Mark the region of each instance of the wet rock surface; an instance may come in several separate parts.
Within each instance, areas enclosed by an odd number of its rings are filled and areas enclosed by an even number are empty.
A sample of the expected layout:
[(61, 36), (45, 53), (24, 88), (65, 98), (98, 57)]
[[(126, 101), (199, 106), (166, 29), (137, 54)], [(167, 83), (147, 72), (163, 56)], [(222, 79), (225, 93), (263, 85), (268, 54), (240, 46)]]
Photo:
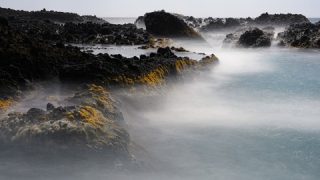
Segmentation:
[(280, 33), (279, 33), (278, 37), (280, 41), (280, 45), (292, 47), (301, 48), (320, 48), (320, 24), (304, 23), (300, 24), (296, 24), (292, 25), (285, 30), (284, 32)]
[[(186, 24), (183, 20), (172, 14), (168, 13), (164, 11), (155, 11), (157, 12), (146, 13), (143, 18), (144, 23), (148, 32), (156, 36), (167, 37), (187, 38), (196, 39), (202, 39), (202, 37), (194, 30)], [(141, 22), (142, 18), (140, 17), (139, 21)]]

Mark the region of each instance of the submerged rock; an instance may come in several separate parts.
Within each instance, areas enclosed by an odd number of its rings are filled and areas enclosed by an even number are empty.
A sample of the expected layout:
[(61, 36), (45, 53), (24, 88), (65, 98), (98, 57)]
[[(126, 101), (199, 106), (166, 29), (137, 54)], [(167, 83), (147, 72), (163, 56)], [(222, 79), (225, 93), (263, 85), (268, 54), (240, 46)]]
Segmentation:
[(185, 23), (183, 20), (172, 14), (168, 13), (164, 11), (155, 11), (157, 12), (146, 13), (144, 16), (144, 23), (148, 32), (156, 36), (167, 37), (187, 38), (196, 39), (202, 39), (201, 35), (199, 34)]

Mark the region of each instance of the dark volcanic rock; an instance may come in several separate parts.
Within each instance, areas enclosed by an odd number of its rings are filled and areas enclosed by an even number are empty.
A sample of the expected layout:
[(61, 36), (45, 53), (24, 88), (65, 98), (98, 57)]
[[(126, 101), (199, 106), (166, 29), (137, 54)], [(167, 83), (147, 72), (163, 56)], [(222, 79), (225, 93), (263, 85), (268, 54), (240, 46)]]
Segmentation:
[(238, 43), (240, 46), (247, 47), (270, 47), (271, 45), (271, 37), (263, 31), (257, 28), (252, 29), (254, 30), (250, 30), (243, 33), (240, 37)]
[(88, 22), (97, 23), (106, 23), (106, 21), (102, 19), (95, 16), (81, 16), (77, 14), (73, 13), (63, 12), (52, 11), (48, 11), (44, 9), (40, 11), (30, 11), (32, 12), (27, 11), (8, 9), (4, 8), (0, 8), (0, 16), (5, 17), (11, 20), (18, 19), (22, 19), (25, 21), (31, 21), (29, 20), (36, 21), (41, 21), (45, 20), (50, 21), (57, 23), (65, 23), (69, 22), (78, 23), (84, 23)]
[(141, 29), (137, 29), (135, 25), (131, 24), (117, 25), (105, 23), (105, 24), (81, 23), (82, 24), (66, 23), (59, 34), (61, 38), (62, 37), (64, 42), (73, 43), (87, 43), (85, 44), (92, 43), (106, 44), (129, 45), (134, 45), (147, 44), (151, 37), (146, 31)]
[(265, 14), (261, 14), (259, 17), (255, 18), (254, 23), (260, 25), (270, 25), (283, 26), (287, 26), (291, 24), (300, 23), (306, 23), (311, 22), (306, 17), (300, 14), (273, 14), (263, 13)]
[(144, 18), (144, 22), (146, 27), (146, 30), (150, 33), (157, 36), (172, 37), (187, 38), (202, 39), (202, 37), (190, 27), (181, 19), (174, 15), (166, 12), (164, 11), (156, 11), (158, 12), (153, 12), (145, 14)]
[(90, 82), (106, 85), (119, 85), (150, 84), (155, 85), (163, 81), (168, 75), (177, 73), (177, 66), (179, 66), (179, 71), (188, 67), (196, 66), (197, 62), (187, 58), (179, 58), (174, 55), (170, 49), (159, 49), (158, 53), (147, 56), (142, 59), (136, 58), (126, 58), (119, 55), (110, 56), (107, 54), (101, 54), (95, 55), (81, 52), (79, 48), (70, 46), (65, 46), (60, 43), (53, 43), (44, 39), (30, 36), (22, 31), (17, 31), (5, 25), (1, 25), (0, 42), (0, 91), (2, 96), (7, 95), (14, 95), (18, 89), (26, 89), (31, 82), (34, 82), (58, 78), (63, 81), (90, 83)]
[(320, 25), (318, 24), (307, 23), (303, 23), (301, 24), (296, 24), (292, 25), (285, 30), (284, 32), (280, 33), (279, 33), (278, 37), (280, 41), (280, 44), (287, 46), (295, 47), (300, 48), (320, 48)]
[(240, 18), (239, 19), (235, 18), (215, 18), (217, 19), (211, 18), (204, 19), (206, 20), (204, 21), (208, 23), (202, 27), (201, 26), (201, 31), (217, 31), (233, 29), (237, 28), (241, 26), (243, 26), (249, 23), (251, 20), (250, 18), (246, 19)]
[(27, 35), (37, 39), (43, 39), (47, 41), (52, 41), (52, 43), (79, 43), (90, 44), (94, 43), (105, 44), (133, 45), (147, 44), (152, 36), (144, 30), (138, 29), (132, 24), (118, 25), (110, 24), (105, 21), (98, 21), (99, 18), (92, 16), (80, 16), (76, 14), (50, 11), (29, 12), (25, 11), (17, 11), (9, 9), (0, 9), (0, 15), (7, 19), (10, 27), (14, 30), (22, 32)]
[(228, 44), (234, 45), (242, 47), (267, 47), (271, 46), (271, 42), (274, 34), (271, 28), (268, 28), (264, 31), (257, 28), (243, 28), (245, 29), (240, 29), (234, 33), (226, 35), (224, 42), (225, 45)]
[[(308, 18), (302, 15), (298, 14), (271, 14), (266, 13), (262, 14), (258, 17), (254, 19), (250, 18), (251, 17), (245, 18), (216, 18), (208, 17), (210, 18), (205, 18), (198, 28), (202, 31), (206, 32), (209, 31), (234, 30), (238, 28), (243, 28), (249, 26), (256, 26), (260, 27), (267, 26), (287, 26), (291, 24), (298, 23), (304, 23), (309, 22)], [(185, 20), (187, 21), (186, 17)]]

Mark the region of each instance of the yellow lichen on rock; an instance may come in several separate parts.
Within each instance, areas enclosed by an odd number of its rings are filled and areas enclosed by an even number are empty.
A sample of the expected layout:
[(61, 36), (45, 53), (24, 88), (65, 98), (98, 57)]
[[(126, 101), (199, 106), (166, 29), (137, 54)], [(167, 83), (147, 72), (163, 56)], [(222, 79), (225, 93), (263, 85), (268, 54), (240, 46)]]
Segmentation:
[(151, 86), (156, 86), (161, 85), (165, 83), (165, 79), (168, 74), (169, 73), (167, 68), (163, 67), (160, 67), (143, 76), (138, 80), (141, 84), (143, 84)]
[(94, 108), (90, 106), (85, 106), (80, 109), (79, 114), (82, 120), (86, 121), (85, 122), (90, 124), (95, 127), (100, 127), (104, 125), (105, 118), (103, 116), (99, 111)]
[(92, 84), (93, 85), (89, 85), (89, 92), (93, 93), (92, 94), (94, 99), (96, 100), (98, 105), (101, 106), (105, 107), (109, 112), (114, 112), (115, 110), (114, 103), (110, 98), (110, 94), (106, 89), (101, 86), (99, 86)]
[(175, 64), (176, 71), (179, 73), (180, 73), (184, 70), (191, 66), (196, 64), (197, 63), (191, 60), (177, 60)]
[(70, 121), (74, 121), (75, 119), (75, 117), (73, 113), (72, 112), (68, 112), (64, 115), (66, 115), (66, 118)]
[(0, 99), (0, 111), (5, 111), (12, 106), (14, 102), (12, 98), (8, 98), (10, 99)]

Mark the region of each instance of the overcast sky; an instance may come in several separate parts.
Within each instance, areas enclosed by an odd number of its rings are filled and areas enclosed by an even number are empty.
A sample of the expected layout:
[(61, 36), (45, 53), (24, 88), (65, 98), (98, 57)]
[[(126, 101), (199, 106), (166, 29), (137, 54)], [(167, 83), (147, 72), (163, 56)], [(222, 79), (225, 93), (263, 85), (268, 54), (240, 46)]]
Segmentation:
[(27, 10), (38, 10), (45, 8), (48, 10), (69, 11), (81, 14), (95, 15), (103, 17), (136, 17), (142, 15), (146, 12), (163, 9), (170, 12), (173, 12), (200, 17), (206, 17), (210, 16), (215, 17), (249, 17), (247, 16), (255, 17), (264, 12), (275, 13), (283, 12), (284, 13), (300, 13), (305, 15), (308, 17), (320, 17), (320, 0), (0, 0), (0, 6), (8, 8)]

